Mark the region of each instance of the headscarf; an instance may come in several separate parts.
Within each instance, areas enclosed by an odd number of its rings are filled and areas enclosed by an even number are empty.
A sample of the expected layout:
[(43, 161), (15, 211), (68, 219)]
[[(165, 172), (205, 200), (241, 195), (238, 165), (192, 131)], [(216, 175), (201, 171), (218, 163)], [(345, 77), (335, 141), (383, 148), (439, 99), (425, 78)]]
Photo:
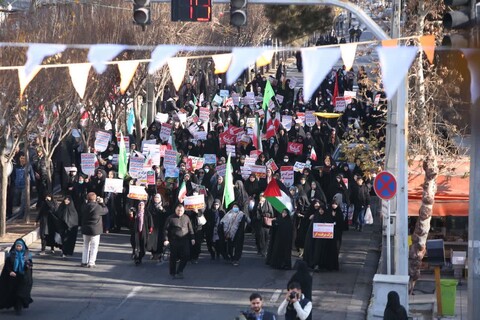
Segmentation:
[(157, 196), (158, 197), (160, 198), (160, 202), (156, 203), (158, 202), (153, 201), (154, 206), (157, 208), (163, 207), (163, 200), (161, 194), (157, 193), (156, 195), (155, 193), (154, 200)]
[[(65, 223), (68, 229), (78, 226), (78, 214), (76, 210), (73, 202), (70, 196), (66, 196), (64, 200), (60, 205), (57, 211), (56, 215), (59, 219)], [(64, 203), (65, 199), (69, 199), (70, 203), (67, 205)]]
[[(141, 201), (138, 205), (137, 215), (138, 229), (139, 232), (142, 232), (143, 228), (144, 216), (145, 206), (145, 202)], [(140, 204), (144, 204), (143, 205), (141, 208)]]
[[(25, 255), (28, 249), (27, 248), (25, 243), (23, 239), (17, 239), (14, 244), (11, 250), (11, 254), (15, 255), (14, 265), (13, 266), (13, 270), (15, 273), (24, 274), (25, 268)], [(22, 247), (22, 250), (20, 251), (17, 250), (16, 247), (19, 243)]]
[(234, 238), (239, 227), (241, 221), (244, 215), (243, 211), (234, 212), (232, 208), (222, 219), (221, 222), (224, 226), (224, 232), (228, 239), (234, 239)]

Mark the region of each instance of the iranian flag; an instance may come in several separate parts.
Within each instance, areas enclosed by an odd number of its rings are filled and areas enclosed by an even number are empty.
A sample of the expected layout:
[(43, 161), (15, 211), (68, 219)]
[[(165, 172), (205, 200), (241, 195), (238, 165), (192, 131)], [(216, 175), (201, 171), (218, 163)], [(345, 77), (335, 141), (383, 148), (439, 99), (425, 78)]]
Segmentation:
[(293, 212), (293, 207), (289, 193), (286, 187), (282, 183), (277, 181), (276, 179), (272, 179), (265, 190), (264, 195), (266, 199), (278, 212), (282, 212), (285, 209), (289, 210), (290, 214), (294, 213)]
[(179, 202), (182, 204), (185, 198), (187, 193), (187, 189), (186, 186), (185, 181), (183, 181), (181, 186), (179, 190), (178, 197)]
[(317, 155), (315, 150), (313, 146), (312, 146), (310, 155), (310, 159), (314, 161), (317, 161)]

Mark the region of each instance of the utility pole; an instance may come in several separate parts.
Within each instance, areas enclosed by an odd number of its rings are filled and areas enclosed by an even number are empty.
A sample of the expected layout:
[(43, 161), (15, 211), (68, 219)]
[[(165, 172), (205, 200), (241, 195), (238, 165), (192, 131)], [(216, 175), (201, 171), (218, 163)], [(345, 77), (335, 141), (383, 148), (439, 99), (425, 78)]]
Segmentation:
[[(470, 153), (471, 154), (470, 165), (470, 188), (468, 226), (468, 234), (469, 238), (468, 243), (468, 308), (467, 312), (469, 320), (477, 319), (480, 312), (480, 303), (478, 303), (478, 298), (480, 294), (480, 202), (480, 198), (477, 196), (480, 189), (480, 166), (478, 163), (480, 159), (480, 100), (478, 97), (476, 101), (472, 101), (472, 112), (471, 133), (472, 141)], [(477, 90), (479, 84), (477, 82), (480, 77), (480, 53), (475, 49), (466, 56), (469, 61), (469, 67), (471, 74), (471, 90)], [(472, 96), (477, 97), (472, 92)]]

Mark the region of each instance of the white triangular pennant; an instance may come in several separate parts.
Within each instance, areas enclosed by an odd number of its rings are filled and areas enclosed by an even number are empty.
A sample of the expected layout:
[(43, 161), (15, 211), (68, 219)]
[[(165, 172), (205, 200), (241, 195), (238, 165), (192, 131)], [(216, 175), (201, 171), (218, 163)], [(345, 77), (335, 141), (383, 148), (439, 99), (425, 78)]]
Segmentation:
[(214, 62), (215, 71), (215, 75), (216, 74), (226, 73), (231, 62), (232, 58), (232, 53), (227, 53), (229, 54), (221, 54), (213, 55), (212, 58)]
[(470, 83), (471, 83), (470, 87), (471, 93), (471, 104), (475, 104), (480, 97), (480, 89), (478, 85), (480, 78), (480, 64), (477, 62), (480, 61), (480, 52), (476, 49), (462, 49), (462, 51), (466, 57), (471, 78)]
[(19, 67), (18, 69), (18, 73), (20, 88), (20, 97), (22, 97), (25, 90), (28, 85), (38, 73), (39, 72), (41, 68), (37, 66), (37, 67), (34, 68), (32, 72), (31, 71), (27, 77), (25, 70), (25, 67)]
[(68, 66), (70, 78), (71, 78), (73, 86), (82, 100), (84, 97), (85, 91), (91, 66), (91, 63), (81, 63), (79, 64), (73, 64)]
[(88, 59), (93, 66), (97, 73), (101, 74), (105, 71), (107, 67), (105, 63), (112, 61), (116, 57), (124, 50), (125, 50), (126, 46), (122, 45), (112, 44), (99, 44), (91, 46), (88, 55)]
[(28, 77), (34, 70), (37, 66), (41, 64), (45, 57), (55, 55), (62, 52), (66, 49), (66, 45), (54, 44), (42, 44), (39, 43), (35, 44), (31, 44), (27, 52), (27, 60), (24, 69), (25, 75), (28, 79)]
[(257, 58), (261, 56), (265, 50), (265, 48), (247, 47), (243, 48), (234, 48), (232, 51), (232, 59), (231, 63), (227, 72), (227, 84), (233, 84), (238, 78), (245, 69), (252, 65), (256, 62)]
[(334, 47), (332, 48), (305, 48), (301, 50), (303, 64), (304, 86), (304, 98), (309, 100), (317, 88), (339, 59), (341, 54), (339, 47)]
[(357, 43), (349, 43), (347, 44), (342, 44), (340, 45), (341, 55), (342, 59), (347, 71), (351, 69), (353, 65), (355, 57), (357, 47)]
[(121, 78), (120, 89), (121, 94), (124, 94), (129, 86), (139, 64), (139, 61), (131, 60), (133, 61), (122, 61), (117, 63)]
[(184, 79), (188, 58), (186, 57), (180, 57), (176, 58), (171, 58), (167, 61), (170, 72), (171, 77), (176, 90), (178, 91)]
[(392, 98), (407, 74), (410, 67), (418, 51), (418, 47), (397, 46), (399, 47), (377, 47), (376, 49), (378, 53), (382, 72), (382, 81), (387, 98)]
[(178, 52), (179, 48), (179, 46), (173, 45), (158, 45), (154, 50), (151, 55), (151, 62), (150, 62), (148, 70), (149, 74), (152, 74), (163, 66), (167, 60), (173, 56)]
[(262, 67), (267, 65), (270, 64), (272, 59), (275, 52), (274, 50), (268, 50), (264, 52), (263, 53), (256, 61), (256, 63), (257, 67)]

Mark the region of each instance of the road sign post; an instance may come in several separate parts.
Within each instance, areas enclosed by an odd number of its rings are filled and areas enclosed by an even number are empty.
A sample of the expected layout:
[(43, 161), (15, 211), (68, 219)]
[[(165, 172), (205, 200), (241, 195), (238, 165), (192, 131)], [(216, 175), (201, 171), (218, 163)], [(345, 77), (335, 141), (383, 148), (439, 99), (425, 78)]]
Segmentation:
[(386, 171), (381, 171), (376, 177), (374, 181), (373, 187), (378, 197), (387, 202), (387, 213), (385, 218), (386, 222), (386, 235), (387, 257), (387, 274), (390, 275), (391, 273), (391, 241), (390, 214), (391, 210), (390, 205), (390, 201), (395, 195), (397, 191), (397, 184), (395, 176), (390, 173)]

